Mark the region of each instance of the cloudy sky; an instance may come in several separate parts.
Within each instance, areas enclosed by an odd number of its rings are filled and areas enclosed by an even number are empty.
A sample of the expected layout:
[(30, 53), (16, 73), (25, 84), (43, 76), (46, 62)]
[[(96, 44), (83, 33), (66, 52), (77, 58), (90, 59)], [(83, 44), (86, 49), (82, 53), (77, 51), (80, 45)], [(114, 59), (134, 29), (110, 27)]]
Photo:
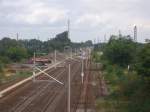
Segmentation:
[(46, 40), (53, 37), (58, 33), (63, 31), (67, 29), (67, 19), (70, 18), (71, 24), (71, 36), (70, 38), (74, 41), (84, 41), (89, 39), (94, 40), (94, 39), (104, 41), (104, 35), (106, 34), (107, 40), (111, 34), (116, 34), (117, 36), (120, 29), (122, 34), (126, 35), (131, 34), (129, 35), (133, 36), (133, 28), (136, 24), (138, 28), (138, 41), (143, 42), (145, 38), (150, 38), (150, 0), (0, 0), (0, 38), (7, 36), (14, 38), (16, 38), (16, 33), (19, 33), (19, 37), (28, 39), (33, 38), (38, 38), (38, 35), (41, 40)]

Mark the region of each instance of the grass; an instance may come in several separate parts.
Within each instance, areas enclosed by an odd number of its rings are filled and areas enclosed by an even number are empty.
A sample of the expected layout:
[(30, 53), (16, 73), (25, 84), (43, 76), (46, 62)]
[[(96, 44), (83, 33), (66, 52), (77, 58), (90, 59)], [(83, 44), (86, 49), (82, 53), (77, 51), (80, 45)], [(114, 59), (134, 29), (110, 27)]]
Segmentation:
[(0, 77), (0, 83), (2, 84), (10, 82), (15, 80), (20, 79), (26, 78), (32, 75), (32, 72), (28, 71), (21, 71), (17, 72), (13, 75), (9, 76), (5, 77), (7, 76), (2, 75), (2, 77)]
[(116, 112), (116, 106), (117, 102), (113, 101), (106, 100), (105, 98), (99, 98), (98, 100), (97, 98), (96, 104), (96, 108), (98, 112)]
[[(97, 112), (120, 112), (121, 109), (121, 112), (126, 112), (126, 110), (125, 109), (128, 104), (128, 102), (124, 101), (118, 101), (113, 99), (107, 98), (99, 98), (98, 100), (97, 98), (96, 104), (96, 108)], [(122, 111), (123, 110), (125, 111)]]

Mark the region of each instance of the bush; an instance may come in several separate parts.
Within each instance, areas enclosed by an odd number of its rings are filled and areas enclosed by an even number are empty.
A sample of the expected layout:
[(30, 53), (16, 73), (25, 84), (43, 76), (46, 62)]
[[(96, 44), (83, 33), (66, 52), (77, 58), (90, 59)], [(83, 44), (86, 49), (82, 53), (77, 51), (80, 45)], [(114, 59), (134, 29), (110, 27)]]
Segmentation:
[(4, 72), (3, 71), (3, 65), (1, 59), (0, 61), (0, 73)]
[(150, 77), (150, 43), (149, 43), (145, 45), (143, 49), (139, 52), (138, 57), (137, 66), (137, 70), (138, 74), (143, 76), (146, 77)]
[(130, 38), (124, 37), (120, 37), (122, 38), (114, 38), (116, 39), (111, 38), (105, 48), (103, 57), (108, 60), (111, 64), (117, 64), (117, 65), (122, 67), (126, 67), (130, 64), (131, 64), (134, 58), (135, 52), (135, 44)]

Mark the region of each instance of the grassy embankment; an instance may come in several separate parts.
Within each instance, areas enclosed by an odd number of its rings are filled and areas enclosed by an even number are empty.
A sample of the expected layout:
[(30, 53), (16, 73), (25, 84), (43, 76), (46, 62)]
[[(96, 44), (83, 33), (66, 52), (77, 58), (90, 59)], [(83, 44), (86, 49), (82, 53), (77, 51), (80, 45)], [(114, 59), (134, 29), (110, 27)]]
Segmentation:
[(98, 52), (93, 52), (92, 56), (94, 61), (97, 62), (102, 63), (103, 67), (102, 66), (102, 71), (101, 71), (103, 76), (107, 83), (107, 87), (108, 89), (109, 95), (104, 97), (102, 96), (98, 98), (97, 97), (96, 107), (98, 112), (127, 112), (130, 107), (131, 102), (132, 104), (131, 97), (134, 96), (136, 89), (139, 89), (138, 86), (141, 85), (142, 82), (136, 72), (131, 70), (129, 72), (127, 68), (120, 67), (116, 65), (113, 65), (106, 61), (101, 58), (102, 53)]

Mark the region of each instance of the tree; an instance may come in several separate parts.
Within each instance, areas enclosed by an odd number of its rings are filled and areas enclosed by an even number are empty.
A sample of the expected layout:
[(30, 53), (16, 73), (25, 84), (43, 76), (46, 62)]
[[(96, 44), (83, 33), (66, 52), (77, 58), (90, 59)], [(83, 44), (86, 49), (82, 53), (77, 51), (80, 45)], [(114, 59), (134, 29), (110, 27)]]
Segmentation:
[(20, 61), (22, 61), (20, 60), (27, 57), (27, 52), (25, 48), (21, 47), (12, 47), (10, 48), (9, 48), (7, 52), (9, 57), (10, 57), (11, 60), (15, 62)]
[(114, 36), (112, 36), (109, 41), (104, 51), (104, 58), (108, 58), (107, 59), (110, 63), (119, 65), (120, 66), (124, 67), (132, 63), (133, 59), (134, 59), (135, 49), (135, 43), (128, 37), (124, 37), (118, 38)]
[(139, 52), (138, 56), (137, 67), (138, 74), (143, 76), (150, 77), (150, 43), (148, 43), (144, 45), (143, 49)]

